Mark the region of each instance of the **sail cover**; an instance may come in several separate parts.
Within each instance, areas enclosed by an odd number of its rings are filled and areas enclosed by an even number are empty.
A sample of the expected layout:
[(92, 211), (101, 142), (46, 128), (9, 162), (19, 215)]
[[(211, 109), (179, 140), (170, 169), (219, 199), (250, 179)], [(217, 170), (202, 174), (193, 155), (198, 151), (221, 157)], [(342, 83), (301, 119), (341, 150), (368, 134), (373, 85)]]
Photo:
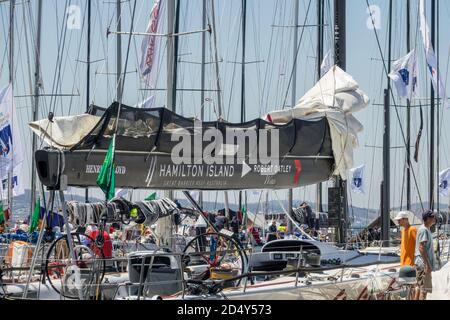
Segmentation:
[(276, 124), (281, 124), (289, 122), (293, 119), (312, 120), (326, 117), (330, 126), (333, 153), (335, 160), (335, 175), (339, 175), (346, 180), (348, 170), (353, 167), (353, 149), (359, 146), (357, 134), (363, 130), (363, 126), (352, 114), (364, 109), (369, 103), (369, 98), (363, 91), (359, 89), (359, 85), (352, 77), (337, 66), (334, 66), (321, 78), (319, 82), (300, 99), (294, 108), (290, 109), (271, 112), (266, 117), (272, 120)]
[[(328, 180), (333, 172), (334, 159), (332, 150), (329, 124), (326, 117), (316, 117), (312, 119), (293, 119), (279, 125), (260, 119), (238, 124), (221, 121), (202, 122), (181, 116), (165, 108), (134, 108), (114, 102), (109, 108), (92, 107), (87, 115), (72, 118), (73, 123), (67, 118), (54, 118), (51, 122), (31, 123), (31, 128), (53, 147), (37, 151), (35, 155), (39, 176), (44, 185), (50, 186), (55, 176), (62, 173), (67, 176), (68, 185), (81, 187), (96, 186), (96, 178), (111, 139), (117, 126), (115, 161), (116, 169), (116, 188), (127, 188), (201, 190), (282, 188), (292, 188), (309, 185)], [(78, 123), (87, 119), (86, 124), (80, 130)], [(61, 168), (61, 173), (54, 173), (55, 168)], [(92, 127), (93, 119), (99, 119)], [(76, 144), (77, 137), (84, 135)], [(71, 131), (77, 132), (72, 138)]]

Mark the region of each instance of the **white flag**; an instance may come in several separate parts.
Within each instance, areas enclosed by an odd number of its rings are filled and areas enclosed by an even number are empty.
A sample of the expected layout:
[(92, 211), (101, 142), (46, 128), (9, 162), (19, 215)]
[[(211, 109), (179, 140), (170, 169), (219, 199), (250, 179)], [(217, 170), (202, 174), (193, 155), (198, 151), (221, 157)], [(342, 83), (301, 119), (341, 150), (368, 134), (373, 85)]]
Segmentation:
[(324, 76), (334, 65), (334, 56), (332, 50), (330, 49), (326, 54), (321, 63), (321, 76)]
[(397, 92), (400, 97), (410, 99), (416, 96), (417, 86), (418, 69), (417, 60), (417, 55), (415, 49), (414, 49), (404, 57), (401, 58), (393, 63), (392, 70), (389, 76), (392, 80), (396, 86)]
[[(13, 173), (11, 180), (12, 184), (12, 196), (15, 197), (25, 194), (24, 185), (22, 166), (22, 164), (20, 164), (14, 168)], [(7, 199), (8, 195), (8, 176), (6, 176), (2, 178), (0, 185), (2, 195), (3, 199)]]
[[(162, 37), (160, 37), (153, 35), (147, 35), (144, 39), (141, 46), (142, 55), (141, 59), (140, 68), (141, 76), (147, 86), (154, 88), (156, 84), (156, 78), (158, 71), (159, 53), (159, 49)], [(152, 8), (150, 19), (146, 32), (154, 34), (159, 32), (162, 28), (161, 17), (163, 13), (164, 0), (156, 0)]]
[(199, 191), (189, 191), (189, 193), (193, 199), (197, 202), (199, 201), (200, 194)]
[(352, 177), (351, 184), (351, 188), (354, 193), (364, 194), (365, 193), (364, 188), (364, 173), (365, 165), (363, 165), (356, 168), (350, 170), (351, 176)]
[(155, 100), (155, 96), (153, 95), (142, 101), (137, 104), (133, 106), (136, 108), (152, 108), (154, 105)]
[(10, 83), (7, 87), (0, 91), (0, 148), (1, 146), (0, 155), (0, 177), (2, 178), (7, 176), (8, 172), (23, 162), (23, 155), (21, 147), (20, 134), (19, 136), (20, 131), (18, 126), (13, 97), (12, 86)]
[(116, 192), (115, 196), (116, 198), (120, 198), (120, 197), (124, 198), (128, 195), (129, 191), (129, 189), (120, 189)]
[(449, 182), (450, 184), (450, 168), (447, 169), (442, 171), (439, 175), (439, 194), (445, 197), (448, 197), (449, 195), (450, 187)]
[(434, 49), (432, 45), (428, 24), (426, 18), (426, 4), (425, 0), (420, 0), (420, 28), (422, 35), (424, 45), (427, 64), (429, 73), (435, 92), (440, 94), (438, 95), (442, 100), (443, 106), (449, 108), (445, 87), (442, 81), (441, 75), (438, 71), (438, 67), (437, 60)]

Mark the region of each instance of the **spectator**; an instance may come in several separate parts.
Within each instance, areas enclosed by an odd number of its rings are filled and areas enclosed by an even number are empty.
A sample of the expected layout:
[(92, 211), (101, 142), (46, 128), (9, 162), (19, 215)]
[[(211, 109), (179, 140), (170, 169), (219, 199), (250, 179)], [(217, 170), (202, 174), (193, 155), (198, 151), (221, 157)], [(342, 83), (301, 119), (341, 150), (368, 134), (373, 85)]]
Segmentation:
[(267, 235), (267, 239), (266, 242), (270, 242), (279, 238), (279, 236), (277, 228), (276, 222), (274, 219), (268, 229)]
[(416, 300), (425, 300), (428, 293), (432, 293), (432, 272), (437, 267), (436, 258), (434, 253), (433, 240), (433, 236), (430, 229), (436, 222), (435, 214), (430, 209), (422, 214), (423, 221), (423, 225), (421, 225), (417, 231), (415, 250), (415, 263), (417, 274), (417, 282), (419, 290), (416, 291)]
[(401, 236), (401, 251), (400, 260), (401, 266), (414, 266), (414, 258), (416, 242), (417, 228), (409, 224), (409, 216), (410, 212), (406, 211), (400, 211), (394, 220), (398, 221), (400, 227), (402, 227)]

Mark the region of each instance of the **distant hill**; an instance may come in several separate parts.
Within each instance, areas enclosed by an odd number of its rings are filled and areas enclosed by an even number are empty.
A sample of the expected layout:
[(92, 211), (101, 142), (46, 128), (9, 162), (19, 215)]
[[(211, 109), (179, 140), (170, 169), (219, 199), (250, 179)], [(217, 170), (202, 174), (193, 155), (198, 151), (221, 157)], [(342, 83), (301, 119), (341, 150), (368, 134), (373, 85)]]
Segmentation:
[[(348, 214), (353, 228), (365, 227), (379, 216), (379, 209), (369, 209), (357, 207), (350, 207)], [(13, 216), (16, 218), (22, 219), (29, 215), (30, 209), (31, 194), (30, 190), (26, 190), (25, 194), (14, 198), (13, 205)], [(222, 202), (207, 202), (205, 201), (203, 205), (204, 210), (209, 211), (213, 211), (225, 208)], [(280, 206), (279, 202), (275, 200), (270, 200), (267, 206), (269, 213), (277, 213), (284, 212)], [(266, 207), (265, 203), (253, 203), (248, 203), (248, 210), (251, 212), (264, 212)], [(70, 200), (84, 202), (84, 197), (77, 195), (66, 195), (66, 200)], [(422, 206), (419, 204), (412, 204), (412, 211), (416, 213), (418, 217), (422, 211)], [(192, 206), (186, 199), (180, 199), (180, 203), (184, 206)], [(238, 208), (237, 204), (230, 204), (230, 210), (237, 210)], [(286, 209), (287, 207), (287, 200), (281, 200), (281, 202)], [(448, 204), (441, 204), (441, 208), (448, 210)], [(95, 198), (90, 198), (91, 201), (102, 201), (101, 199)], [(323, 208), (326, 213), (328, 209), (326, 203)], [(313, 209), (316, 207), (316, 203), (310, 203)], [(424, 203), (424, 208), (428, 208), (428, 203)], [(394, 212), (400, 208), (393, 208)]]

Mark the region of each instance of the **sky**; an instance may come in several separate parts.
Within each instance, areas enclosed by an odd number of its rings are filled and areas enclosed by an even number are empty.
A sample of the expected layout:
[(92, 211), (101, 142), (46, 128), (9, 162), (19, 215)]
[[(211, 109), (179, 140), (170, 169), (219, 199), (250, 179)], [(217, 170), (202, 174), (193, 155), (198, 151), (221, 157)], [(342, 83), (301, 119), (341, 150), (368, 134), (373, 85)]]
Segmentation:
[[(290, 77), (292, 73), (293, 60), (294, 0), (247, 0), (246, 78), (246, 119), (250, 120), (282, 107), (285, 99), (290, 106), (292, 91)], [(383, 123), (382, 94), (387, 81), (373, 28), (367, 27), (370, 23), (366, 0), (347, 0), (347, 70), (371, 99), (371, 105), (355, 115), (365, 128), (359, 137), (359, 145), (354, 154), (354, 166), (366, 165), (365, 194), (361, 195), (348, 192), (350, 205), (379, 209), (382, 172), (382, 145)], [(50, 109), (58, 116), (82, 113), (86, 108), (86, 18), (86, 0), (43, 0), (42, 40), (41, 61), (43, 93), (74, 94), (57, 98), (41, 97), (40, 119), (46, 117)], [(215, 4), (220, 77), (225, 119), (237, 123), (240, 117), (241, 55), (241, 0), (217, 0)], [(91, 79), (91, 102), (101, 106), (108, 106), (115, 97), (116, 34), (107, 35), (107, 30), (116, 31), (115, 14), (115, 1), (92, 1), (92, 16)], [(36, 0), (17, 3), (16, 12), (14, 64), (16, 107), (19, 115), (23, 146), (31, 146), (31, 132), (26, 125), (31, 119), (32, 99), (28, 96), (32, 90), (34, 66), (34, 42), (36, 31)], [(418, 48), (420, 69), (419, 82), (420, 98), (412, 102), (413, 106), (423, 105), (424, 129), (420, 146), (419, 163), (413, 165), (418, 189), (413, 179), (413, 202), (425, 201), (428, 197), (429, 139), (429, 114), (428, 101), (430, 85), (426, 72), (422, 41), (418, 29), (418, 0), (411, 0), (412, 12), (412, 47)], [(392, 128), (391, 133), (391, 201), (392, 207), (405, 206), (405, 150), (401, 132), (405, 127), (406, 110), (402, 106), (406, 102), (396, 98), (397, 108), (391, 107)], [(296, 102), (316, 81), (316, 27), (306, 27), (298, 29), (299, 39), (297, 82), (294, 94)], [(178, 87), (185, 89), (200, 89), (201, 33), (180, 37)], [(130, 46), (123, 102), (131, 106), (154, 93), (157, 107), (165, 105), (165, 94), (163, 90), (145, 91), (138, 75), (142, 37), (133, 35)], [(438, 51), (442, 77), (447, 84), (450, 48), (450, 2), (440, 0), (439, 5), (440, 30)], [(406, 55), (406, 0), (395, 0), (393, 6), (392, 60)], [(0, 2), (0, 88), (8, 84), (8, 51), (9, 2)], [(180, 31), (201, 30), (202, 0), (181, 0)], [(380, 8), (376, 19), (380, 27), (377, 31), (383, 56), (387, 60), (388, 0), (369, 0), (369, 4)], [(199, 93), (185, 90), (177, 94), (177, 112), (187, 116), (198, 115), (202, 106)], [(450, 168), (450, 149), (448, 123), (450, 110), (441, 110), (440, 156), (439, 169)], [(136, 0), (134, 31), (145, 32), (153, 0)], [(316, 20), (316, 0), (299, 0), (299, 24), (312, 25)], [(333, 46), (332, 19), (332, 1), (326, 0), (325, 52)], [(68, 29), (64, 22), (65, 12), (71, 5), (80, 8), (80, 28)], [(315, 201), (315, 186), (294, 189), (294, 204), (304, 200)], [(134, 0), (122, 1), (122, 28), (129, 32)], [(157, 89), (166, 88), (165, 57), (166, 47), (162, 40)], [(27, 154), (23, 169), (23, 181), (29, 186), (31, 166), (31, 147), (26, 147)], [(416, 138), (420, 123), (419, 107), (412, 110), (412, 143)], [(215, 74), (212, 62), (206, 69), (207, 89), (215, 89)], [(125, 65), (129, 36), (122, 36), (122, 69)], [(207, 61), (214, 62), (213, 43), (207, 33)], [(206, 195), (206, 200), (221, 201), (224, 195), (211, 192)], [(277, 195), (270, 193), (270, 199), (286, 199), (286, 191), (278, 191)], [(210, 105), (204, 105), (208, 119), (216, 119)], [(258, 195), (248, 192), (249, 202), (258, 201)], [(217, 101), (217, 96), (214, 91), (208, 91), (205, 96)], [(230, 192), (230, 202), (237, 202), (237, 192)], [(146, 195), (149, 191), (136, 192), (136, 198)], [(91, 193), (100, 198), (100, 192), (93, 189)], [(450, 201), (441, 198), (442, 204)], [(212, 23), (210, 13), (207, 22)], [(326, 203), (326, 190), (323, 194)]]

